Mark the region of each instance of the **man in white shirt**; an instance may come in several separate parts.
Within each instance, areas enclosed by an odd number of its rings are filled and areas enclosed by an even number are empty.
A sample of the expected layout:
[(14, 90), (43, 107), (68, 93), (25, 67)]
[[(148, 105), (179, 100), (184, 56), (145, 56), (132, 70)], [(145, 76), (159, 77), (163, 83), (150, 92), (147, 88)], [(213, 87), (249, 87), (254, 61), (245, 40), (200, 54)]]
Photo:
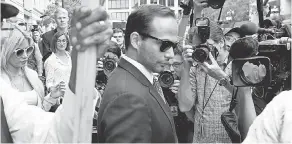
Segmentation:
[[(269, 103), (261, 114), (255, 119), (253, 123), (250, 127), (247, 136), (244, 141), (243, 143), (292, 143), (291, 131), (292, 129), (292, 104), (291, 106), (292, 98), (292, 91), (290, 90), (291, 91), (286, 91), (282, 92), (277, 96)], [(248, 117), (248, 115), (245, 116)]]
[[(84, 7), (75, 10), (72, 19), (72, 24), (71, 22), (72, 29), (76, 31), (76, 35), (72, 35), (72, 43), (74, 46), (72, 57), (72, 63), (73, 63), (69, 85), (66, 90), (62, 106), (61, 105), (55, 113), (46, 112), (35, 106), (28, 105), (25, 100), (20, 98), (20, 93), (17, 92), (0, 80), (0, 95), (3, 101), (5, 115), (10, 133), (14, 143), (57, 143), (72, 142), (73, 138), (73, 128), (76, 118), (74, 110), (77, 106), (75, 92), (77, 69), (77, 52), (85, 50), (86, 46), (93, 45), (104, 45), (106, 40), (108, 40), (112, 34), (112, 29), (107, 19), (107, 14), (102, 8), (98, 8), (94, 11), (100, 13), (100, 15), (91, 16), (94, 14), (90, 9)], [(105, 47), (99, 47), (97, 56), (102, 56), (104, 50), (99, 50)], [(88, 111), (92, 111), (92, 116), (94, 111), (94, 105), (97, 100), (93, 100), (92, 109), (88, 109)], [(10, 142), (8, 141), (1, 141), (2, 142)], [(103, 21), (105, 22), (98, 22)]]

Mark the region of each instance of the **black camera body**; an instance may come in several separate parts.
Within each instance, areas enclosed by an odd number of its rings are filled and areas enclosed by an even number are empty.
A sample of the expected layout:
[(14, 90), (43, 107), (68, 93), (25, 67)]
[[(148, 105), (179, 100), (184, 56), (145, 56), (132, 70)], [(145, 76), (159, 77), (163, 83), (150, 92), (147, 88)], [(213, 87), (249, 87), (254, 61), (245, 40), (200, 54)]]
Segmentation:
[(214, 48), (209, 47), (206, 43), (210, 36), (210, 20), (206, 17), (200, 17), (202, 18), (198, 18), (195, 20), (195, 24), (197, 28), (199, 37), (200, 37), (202, 43), (201, 44), (197, 46), (193, 46), (194, 53), (193, 51), (192, 57), (195, 61), (203, 63), (205, 61), (209, 60), (209, 52), (212, 52), (212, 55), (216, 57), (215, 52), (216, 54), (216, 49)]
[(104, 69), (110, 72), (112, 72), (116, 67), (116, 61), (114, 59), (107, 57), (104, 59), (103, 60), (103, 65)]

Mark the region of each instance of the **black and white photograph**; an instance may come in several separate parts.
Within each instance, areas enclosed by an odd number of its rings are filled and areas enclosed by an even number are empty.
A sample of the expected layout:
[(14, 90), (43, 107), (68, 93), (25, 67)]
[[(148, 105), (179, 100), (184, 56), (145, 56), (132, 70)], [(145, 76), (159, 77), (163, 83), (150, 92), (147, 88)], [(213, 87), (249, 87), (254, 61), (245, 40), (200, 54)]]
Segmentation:
[(292, 90), (291, 81), (292, 29), (291, 0), (1, 0), (0, 63), (1, 143), (245, 143), (292, 143)]

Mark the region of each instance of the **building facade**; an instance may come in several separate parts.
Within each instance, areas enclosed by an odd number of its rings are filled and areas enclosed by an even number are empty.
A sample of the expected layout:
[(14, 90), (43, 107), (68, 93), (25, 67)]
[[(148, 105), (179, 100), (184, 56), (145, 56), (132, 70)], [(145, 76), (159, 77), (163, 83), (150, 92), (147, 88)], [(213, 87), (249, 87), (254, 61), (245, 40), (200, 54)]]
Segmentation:
[(54, 2), (54, 0), (1, 0), (9, 3), (15, 6), (19, 9), (19, 13), (16, 17), (23, 20), (29, 25), (35, 25), (38, 20), (41, 20), (40, 16), (42, 16), (44, 12), (48, 5)]
[(177, 15), (180, 13), (181, 9), (179, 6), (179, 0), (106, 0), (104, 5), (106, 9), (109, 13), (110, 15), (110, 19), (113, 21), (126, 21), (128, 17), (131, 12), (132, 11), (139, 6), (145, 4), (158, 4), (166, 6), (171, 8), (175, 13)]

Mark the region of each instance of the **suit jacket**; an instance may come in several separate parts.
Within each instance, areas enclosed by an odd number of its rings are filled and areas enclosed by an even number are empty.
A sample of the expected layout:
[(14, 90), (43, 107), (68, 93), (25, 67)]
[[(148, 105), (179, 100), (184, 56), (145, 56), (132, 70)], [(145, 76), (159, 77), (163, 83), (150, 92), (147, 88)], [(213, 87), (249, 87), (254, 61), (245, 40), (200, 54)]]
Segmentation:
[(42, 45), (41, 49), (43, 57), (43, 61), (44, 61), (48, 58), (52, 51), (51, 52), (51, 47), (52, 39), (55, 33), (57, 33), (57, 29), (55, 29), (50, 31), (49, 31), (43, 34), (42, 37)]
[(98, 122), (98, 141), (101, 143), (130, 143), (134, 142), (143, 143), (176, 143), (177, 140), (174, 123), (169, 107), (161, 98), (157, 91), (149, 81), (137, 68), (127, 61), (122, 58), (117, 68), (113, 72), (109, 79), (108, 83), (105, 90), (99, 111)]

